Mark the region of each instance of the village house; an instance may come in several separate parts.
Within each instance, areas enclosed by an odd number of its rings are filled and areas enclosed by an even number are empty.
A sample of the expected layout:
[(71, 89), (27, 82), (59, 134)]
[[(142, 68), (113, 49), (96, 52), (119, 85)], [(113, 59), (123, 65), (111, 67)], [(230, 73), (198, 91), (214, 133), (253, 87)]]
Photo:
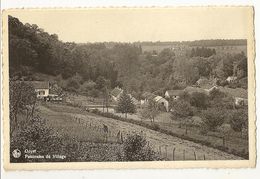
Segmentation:
[(168, 99), (166, 98), (170, 99), (171, 98), (175, 100), (179, 99), (181, 94), (182, 94), (183, 91), (181, 90), (167, 90), (165, 93), (165, 98)]
[(37, 95), (37, 98), (42, 99), (45, 97), (49, 96), (50, 86), (48, 81), (34, 81), (30, 82), (34, 88)]
[(191, 95), (196, 92), (201, 93), (208, 95), (209, 95), (209, 91), (207, 89), (199, 88), (200, 87), (187, 86), (184, 90), (184, 92), (186, 92)]
[(160, 96), (158, 96), (152, 93), (146, 92), (142, 95), (143, 100), (142, 98), (141, 103), (141, 105), (145, 105), (149, 103), (148, 102), (152, 100), (156, 102), (159, 105), (163, 106), (166, 111), (168, 112), (169, 110), (169, 102), (164, 98)]
[[(121, 94), (122, 96), (123, 91), (124, 90), (118, 87), (114, 88), (110, 93), (110, 95), (113, 101), (118, 102), (118, 99), (119, 101)], [(139, 101), (130, 94), (128, 94), (135, 105), (139, 105)]]
[(233, 83), (236, 82), (237, 78), (236, 76), (230, 76), (225, 80), (229, 83)]
[(121, 88), (117, 87), (113, 89), (110, 93), (111, 98), (115, 101), (117, 102), (119, 100), (120, 96), (123, 92), (123, 90)]

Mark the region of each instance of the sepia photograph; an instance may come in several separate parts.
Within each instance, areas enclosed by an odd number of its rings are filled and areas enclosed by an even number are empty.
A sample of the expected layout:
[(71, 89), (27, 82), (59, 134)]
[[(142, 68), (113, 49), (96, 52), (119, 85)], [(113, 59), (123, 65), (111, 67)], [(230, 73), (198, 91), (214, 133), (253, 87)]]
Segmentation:
[(230, 167), (240, 166), (253, 167), (255, 163), (255, 101), (254, 60), (253, 7), (185, 7), (181, 8), (137, 8), (63, 9), (25, 9), (4, 11), (4, 26), (3, 94), (4, 100), (5, 164), (7, 168), (40, 165), (61, 166), (80, 163), (82, 169), (90, 163), (92, 169), (97, 164), (103, 164), (96, 168), (111, 168), (115, 164), (117, 168), (129, 168), (138, 168), (143, 166), (156, 168), (166, 162), (168, 168), (175, 168), (179, 162), (191, 162), (189, 167), (208, 167), (215, 162), (220, 168), (226, 162), (225, 166)]

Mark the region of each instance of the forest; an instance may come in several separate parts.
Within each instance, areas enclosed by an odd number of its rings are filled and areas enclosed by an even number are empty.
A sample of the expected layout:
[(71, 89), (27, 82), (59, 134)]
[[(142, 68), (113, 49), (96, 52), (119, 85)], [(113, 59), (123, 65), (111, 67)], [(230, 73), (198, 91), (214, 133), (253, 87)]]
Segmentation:
[(44, 74), (53, 77), (62, 88), (67, 91), (75, 92), (89, 96), (97, 97), (101, 95), (104, 89), (112, 89), (117, 86), (125, 88), (134, 96), (138, 99), (144, 91), (152, 92), (159, 95), (163, 95), (167, 89), (182, 89), (189, 85), (193, 85), (199, 78), (204, 77), (210, 79), (215, 78), (219, 79), (219, 84), (224, 84), (225, 79), (229, 76), (237, 76), (241, 81), (232, 88), (238, 87), (247, 88), (247, 57), (244, 51), (237, 53), (218, 53), (218, 50), (208, 47), (223, 45), (233, 46), (246, 45), (246, 40), (204, 40), (189, 42), (156, 42), (157, 45), (170, 44), (176, 47), (183, 46), (184, 48), (180, 52), (170, 48), (166, 48), (157, 53), (147, 51), (143, 53), (142, 46), (153, 42), (119, 43), (114, 42), (94, 43), (83, 43), (79, 44), (71, 42), (62, 42), (56, 34), (49, 34), (35, 24), (22, 23), (15, 17), (9, 16), (9, 52), (10, 78), (16, 80), (46, 80), (35, 76), (36, 73)]

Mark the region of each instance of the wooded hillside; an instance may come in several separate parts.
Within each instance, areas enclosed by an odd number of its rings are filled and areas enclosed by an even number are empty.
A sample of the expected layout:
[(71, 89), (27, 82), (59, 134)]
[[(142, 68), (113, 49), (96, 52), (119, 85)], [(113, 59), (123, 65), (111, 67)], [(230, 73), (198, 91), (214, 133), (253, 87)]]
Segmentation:
[[(100, 95), (105, 89), (111, 89), (117, 86), (124, 87), (137, 98), (145, 91), (156, 93), (161, 95), (168, 89), (174, 89), (183, 88), (189, 85), (193, 85), (200, 77), (225, 79), (229, 76), (235, 75), (242, 79), (247, 78), (247, 58), (245, 52), (237, 53), (218, 53), (214, 49), (206, 51), (206, 55), (201, 55), (208, 46), (231, 45), (246, 45), (246, 40), (212, 40), (188, 42), (184, 43), (176, 42), (171, 43), (177, 46), (181, 46), (183, 48), (166, 48), (159, 52), (142, 52), (142, 45), (145, 43), (113, 43), (115, 42), (78, 44), (69, 42), (61, 42), (56, 34), (49, 34), (35, 24), (23, 24), (17, 18), (9, 16), (9, 47), (10, 77), (15, 79), (34, 80), (45, 80), (43, 79), (35, 79), (36, 72), (53, 76), (60, 86), (66, 90), (77, 92), (95, 97)], [(184, 46), (189, 46), (198, 45), (204, 47), (195, 49), (191, 52), (190, 48)]]

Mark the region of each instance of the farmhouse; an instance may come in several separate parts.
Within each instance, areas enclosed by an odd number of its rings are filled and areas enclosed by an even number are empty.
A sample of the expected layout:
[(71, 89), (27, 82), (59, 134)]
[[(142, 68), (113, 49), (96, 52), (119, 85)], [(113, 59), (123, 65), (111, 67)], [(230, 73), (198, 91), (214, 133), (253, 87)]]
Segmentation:
[(181, 90), (167, 90), (165, 93), (165, 98), (171, 98), (175, 100), (179, 99), (179, 98), (183, 91)]
[(158, 96), (152, 93), (146, 92), (142, 95), (143, 100), (142, 98), (141, 103), (141, 105), (145, 105), (146, 104), (150, 101), (152, 100), (156, 102), (158, 105), (163, 106), (166, 111), (168, 112), (169, 110), (169, 102), (164, 98), (160, 96)]
[(229, 83), (234, 83), (237, 79), (237, 77), (235, 76), (230, 76), (225, 80)]
[(117, 102), (119, 100), (120, 96), (123, 92), (123, 90), (121, 88), (117, 87), (115, 88), (111, 91), (110, 95), (113, 100)]
[(37, 94), (37, 98), (40, 98), (41, 99), (48, 96), (49, 94), (50, 86), (48, 81), (31, 81), (33, 82), (28, 82), (34, 87), (35, 91)]
[[(113, 101), (114, 100), (115, 102), (119, 102), (118, 101), (123, 92), (123, 89), (122, 89), (118, 87), (114, 88), (110, 93), (110, 95)], [(130, 94), (128, 94), (135, 105), (138, 105), (139, 103), (139, 101)]]
[(189, 86), (185, 88), (184, 91), (191, 95), (196, 92), (201, 93), (203, 93), (207, 95), (209, 94), (208, 90), (202, 88)]

